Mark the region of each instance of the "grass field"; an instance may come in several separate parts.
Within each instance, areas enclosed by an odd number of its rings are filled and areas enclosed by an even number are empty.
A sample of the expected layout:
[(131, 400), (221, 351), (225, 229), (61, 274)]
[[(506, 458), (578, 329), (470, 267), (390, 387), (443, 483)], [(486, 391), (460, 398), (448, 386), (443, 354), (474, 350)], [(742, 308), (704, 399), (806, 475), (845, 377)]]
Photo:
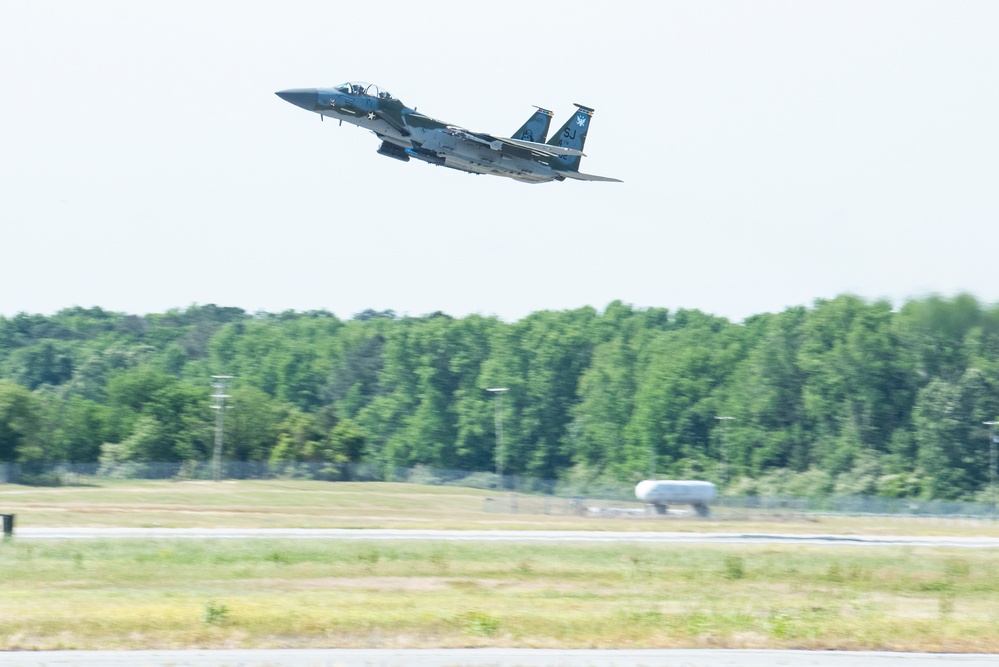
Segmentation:
[(11, 541), (0, 545), (4, 583), (0, 591), (0, 649), (324, 647), (725, 647), (999, 652), (999, 562), (993, 552), (889, 548), (739, 547), (566, 546), (288, 541), (158, 541), (136, 540), (39, 543)]
[(989, 521), (887, 517), (778, 517), (734, 515), (718, 509), (714, 518), (681, 517), (597, 518), (566, 514), (565, 503), (549, 505), (549, 511), (560, 514), (543, 514), (545, 499), (535, 496), (519, 496), (519, 513), (484, 512), (495, 492), (465, 488), (386, 483), (337, 483), (287, 480), (215, 482), (138, 481), (102, 482), (98, 485), (42, 488), (0, 484), (0, 512), (16, 513), (18, 526), (228, 527), (370, 528), (529, 529), (676, 531), (713, 531), (999, 536), (999, 524)]
[[(148, 540), (37, 542), (15, 538), (0, 543), (0, 649), (332, 647), (724, 647), (999, 652), (999, 553), (993, 550), (774, 546), (532, 545), (429, 542), (247, 541)], [(788, 519), (604, 518), (540, 514), (544, 500), (522, 495), (519, 514), (483, 511), (491, 492), (468, 489), (377, 483), (332, 483), (278, 480), (231, 482), (119, 482), (90, 486), (43, 488), (0, 485), (0, 512), (16, 512), (18, 526), (343, 527), (558, 529), (996, 535), (998, 527), (988, 522), (853, 518)]]

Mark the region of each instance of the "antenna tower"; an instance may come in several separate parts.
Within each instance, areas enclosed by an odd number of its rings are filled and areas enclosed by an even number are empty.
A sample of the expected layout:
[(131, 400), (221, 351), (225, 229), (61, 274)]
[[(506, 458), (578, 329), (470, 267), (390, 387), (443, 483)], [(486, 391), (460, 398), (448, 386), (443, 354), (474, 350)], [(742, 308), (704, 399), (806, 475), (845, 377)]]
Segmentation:
[(224, 414), (226, 409), (231, 409), (232, 406), (225, 406), (225, 399), (232, 397), (224, 392), (228, 384), (236, 376), (220, 375), (212, 375), (213, 381), (212, 386), (217, 391), (210, 397), (215, 401), (211, 407), (217, 411), (216, 418), (213, 463), (213, 480), (217, 482), (221, 481), (221, 461), (223, 437)]

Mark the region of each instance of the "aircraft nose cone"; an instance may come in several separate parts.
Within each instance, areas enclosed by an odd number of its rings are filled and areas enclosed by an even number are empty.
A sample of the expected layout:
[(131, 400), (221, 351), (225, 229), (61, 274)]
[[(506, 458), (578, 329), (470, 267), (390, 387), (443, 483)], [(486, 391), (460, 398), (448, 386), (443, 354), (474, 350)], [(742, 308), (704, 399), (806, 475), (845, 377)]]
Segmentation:
[(308, 88), (306, 89), (290, 89), (276, 92), (275, 94), (282, 99), (304, 109), (312, 111), (316, 108), (318, 100), (318, 92), (316, 88)]

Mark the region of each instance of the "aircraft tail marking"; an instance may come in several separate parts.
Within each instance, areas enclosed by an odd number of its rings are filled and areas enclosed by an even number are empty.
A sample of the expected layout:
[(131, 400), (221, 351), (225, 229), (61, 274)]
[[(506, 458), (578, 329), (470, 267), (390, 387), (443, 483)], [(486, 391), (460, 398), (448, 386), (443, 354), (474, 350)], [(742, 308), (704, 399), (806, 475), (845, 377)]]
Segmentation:
[[(565, 122), (556, 135), (551, 138), (547, 143), (554, 146), (559, 146), (576, 150), (582, 151), (589, 128), (594, 109), (575, 103), (576, 113)], [(558, 162), (557, 169), (561, 171), (578, 171), (581, 158), (577, 156), (560, 156), (556, 158)]]

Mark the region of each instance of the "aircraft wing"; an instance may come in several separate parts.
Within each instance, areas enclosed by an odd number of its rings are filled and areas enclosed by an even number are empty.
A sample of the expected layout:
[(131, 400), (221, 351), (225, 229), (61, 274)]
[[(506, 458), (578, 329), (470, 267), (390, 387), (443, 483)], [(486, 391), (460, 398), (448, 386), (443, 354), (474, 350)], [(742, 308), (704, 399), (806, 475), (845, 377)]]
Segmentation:
[(503, 144), (530, 151), (538, 155), (549, 157), (572, 156), (586, 156), (583, 152), (575, 149), (509, 138), (497, 137), (482, 133), (477, 133), (449, 125), (448, 130), (453, 134), (462, 138), (484, 144), (495, 150), (501, 150)]
[(383, 111), (379, 110), (379, 111), (374, 112), (374, 117), (385, 122), (399, 132), (404, 137), (410, 137), (412, 132), (403, 124)]
[(624, 182), (619, 179), (588, 174), (572, 171), (559, 171), (558, 174), (567, 178), (576, 180), (589, 181), (616, 182)]
[(508, 138), (499, 138), (498, 140), (506, 144), (530, 150), (533, 152), (553, 157), (562, 156), (585, 156), (585, 153), (579, 150), (564, 147)]

